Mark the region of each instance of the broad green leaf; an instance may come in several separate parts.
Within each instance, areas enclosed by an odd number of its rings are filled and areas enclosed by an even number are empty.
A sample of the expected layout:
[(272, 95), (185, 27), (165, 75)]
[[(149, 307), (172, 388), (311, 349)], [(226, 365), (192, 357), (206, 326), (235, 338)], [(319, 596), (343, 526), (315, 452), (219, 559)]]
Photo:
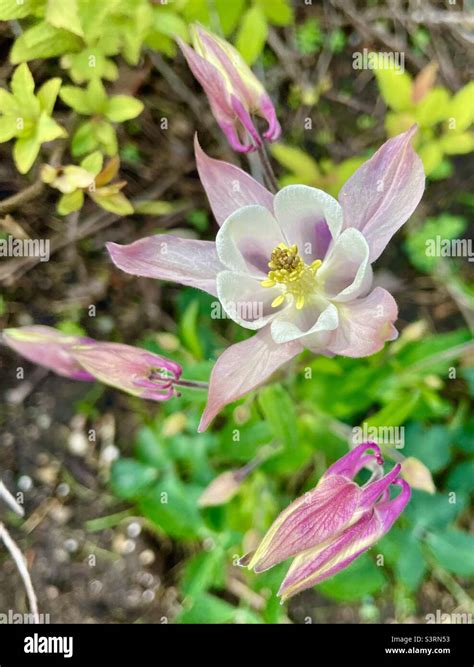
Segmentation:
[(474, 575), (474, 536), (459, 530), (452, 529), (441, 533), (428, 534), (427, 538), (427, 542), (432, 553), (439, 564), (448, 571), (463, 577), (468, 577)]
[(395, 571), (398, 579), (412, 590), (417, 590), (423, 579), (427, 569), (426, 561), (424, 557), (420, 540), (410, 533), (402, 532), (402, 536), (400, 552), (395, 564)]
[(387, 581), (381, 567), (377, 567), (367, 554), (363, 554), (352, 563), (345, 569), (333, 577), (317, 586), (317, 590), (325, 596), (338, 601), (355, 601), (379, 591)]
[(238, 610), (227, 602), (213, 595), (206, 593), (201, 593), (196, 599), (190, 607), (184, 609), (178, 616), (176, 620), (178, 623), (191, 624), (223, 624), (232, 622), (235, 618), (236, 614)]
[(474, 459), (457, 464), (450, 472), (446, 482), (446, 488), (450, 490), (459, 491), (466, 493), (471, 493), (474, 489)]
[(75, 86), (65, 85), (60, 89), (59, 95), (62, 101), (78, 113), (84, 115), (89, 115), (93, 113), (93, 109), (90, 103), (86, 90)]
[(189, 32), (185, 21), (173, 11), (157, 6), (155, 10), (153, 22), (153, 29), (159, 33), (174, 39), (174, 38), (179, 37), (185, 41), (189, 41)]
[(0, 87), (0, 112), (4, 114), (11, 114), (17, 116), (19, 112), (18, 103), (15, 99), (13, 95), (4, 89)]
[(83, 205), (84, 201), (84, 195), (82, 191), (78, 189), (70, 193), (64, 194), (62, 196), (59, 200), (57, 206), (57, 213), (64, 216), (81, 209)]
[(52, 25), (57, 28), (63, 28), (81, 37), (85, 36), (84, 35), (78, 12), (78, 1), (76, 0), (52, 0), (48, 0), (46, 14), (46, 20)]
[(442, 162), (443, 158), (443, 153), (438, 139), (427, 143), (417, 148), (417, 152), (422, 161), (426, 175), (428, 176), (437, 169)]
[(94, 78), (99, 78), (114, 82), (118, 77), (118, 68), (114, 61), (109, 58), (98, 48), (87, 47), (78, 54), (73, 53), (65, 55), (61, 59), (61, 66), (69, 71), (70, 76), (75, 83), (83, 83)]
[(107, 107), (108, 99), (105, 89), (100, 79), (96, 78), (91, 80), (87, 86), (86, 93), (89, 107), (95, 115), (104, 113)]
[(27, 173), (30, 169), (38, 156), (40, 149), (40, 142), (34, 137), (29, 137), (27, 138), (21, 138), (16, 140), (13, 150), (13, 158), (18, 170), (22, 174)]
[(258, 6), (260, 6), (269, 22), (279, 26), (286, 26), (293, 22), (294, 19), (292, 6), (289, 0), (256, 0)]
[(62, 81), (58, 76), (45, 82), (38, 91), (37, 98), (40, 104), (42, 110), (46, 112), (50, 116), (52, 115), (58, 94), (61, 87)]
[(415, 111), (415, 117), (420, 127), (431, 127), (446, 119), (449, 114), (449, 93), (445, 88), (437, 87), (429, 91), (425, 97), (417, 104)]
[(437, 472), (447, 466), (450, 460), (450, 455), (451, 435), (447, 427), (440, 425), (436, 425), (425, 429), (418, 421), (407, 425), (405, 432), (405, 446), (403, 452), (404, 456), (413, 456), (417, 458), (425, 464), (431, 472)]
[(306, 184), (314, 184), (320, 178), (321, 174), (316, 161), (308, 154), (299, 148), (283, 144), (273, 144), (270, 149), (273, 156), (279, 163), (296, 174), (301, 180), (299, 182)]
[(235, 30), (246, 5), (246, 0), (232, 0), (232, 3), (227, 0), (215, 0), (216, 9), (224, 36), (228, 36)]
[(127, 500), (136, 498), (143, 494), (156, 480), (158, 474), (156, 469), (147, 466), (133, 459), (124, 458), (120, 458), (112, 466), (110, 481), (112, 488), (117, 495)]
[(281, 385), (273, 384), (261, 389), (258, 395), (258, 402), (261, 409), (273, 432), (275, 438), (291, 450), (295, 449), (298, 443), (297, 424), (295, 408), (290, 397), (286, 391)]
[(464, 508), (466, 506), (467, 496), (459, 491), (455, 496), (447, 493), (443, 493), (429, 494), (423, 491), (413, 490), (411, 499), (403, 514), (411, 521), (413, 525), (419, 528), (442, 528), (452, 522)]
[(450, 100), (448, 117), (454, 119), (455, 125), (454, 129), (458, 132), (462, 132), (468, 129), (474, 121), (474, 82), (471, 81), (454, 95)]
[(374, 70), (380, 93), (388, 107), (395, 111), (410, 111), (413, 105), (411, 100), (412, 84), (412, 80), (410, 76), (407, 72), (403, 72), (397, 71), (393, 68), (387, 68), (381, 67)]
[(199, 305), (198, 300), (194, 300), (188, 305), (181, 318), (180, 323), (180, 334), (184, 344), (192, 353), (196, 359), (203, 359), (203, 351), (199, 336), (198, 327)]
[(30, 60), (35, 59), (56, 57), (66, 53), (75, 51), (81, 48), (82, 42), (80, 38), (72, 33), (62, 29), (58, 29), (46, 22), (41, 22), (25, 30), (15, 41), (10, 54), (10, 60), (12, 64), (16, 64)]
[(254, 63), (263, 51), (268, 32), (268, 27), (265, 15), (259, 6), (255, 5), (244, 13), (235, 43), (237, 48), (246, 62), (250, 65)]
[(101, 121), (93, 123), (93, 129), (96, 140), (103, 149), (107, 155), (112, 156), (116, 155), (118, 151), (118, 146), (116, 133), (114, 128), (108, 121)]
[(467, 224), (466, 220), (462, 217), (444, 213), (435, 218), (427, 218), (424, 224), (420, 227), (412, 231), (405, 241), (405, 246), (411, 261), (415, 267), (422, 271), (427, 272), (432, 271), (436, 266), (439, 261), (439, 257), (432, 255), (429, 251), (431, 242), (438, 236), (448, 240), (460, 237), (466, 228)]
[(130, 96), (124, 95), (118, 95), (109, 99), (104, 111), (105, 115), (111, 122), (120, 123), (137, 117), (142, 112), (144, 107), (143, 103), (139, 100)]
[(153, 19), (153, 10), (148, 2), (135, 2), (125, 30), (122, 31), (122, 37), (123, 41), (122, 52), (124, 58), (128, 64), (133, 65), (138, 64), (143, 43), (152, 25)]
[(161, 469), (170, 463), (169, 452), (162, 442), (162, 439), (155, 430), (148, 426), (144, 426), (138, 433), (136, 449), (136, 455), (138, 459), (144, 463), (155, 467)]
[(91, 198), (103, 209), (118, 215), (129, 215), (133, 213), (133, 206), (121, 192), (106, 196), (101, 195), (99, 190), (95, 192), (90, 192)]
[(211, 588), (219, 588), (223, 586), (226, 565), (225, 560), (225, 552), (218, 544), (210, 551), (197, 554), (187, 562), (183, 574), (181, 584), (181, 589), (185, 595), (195, 598), (203, 592)]

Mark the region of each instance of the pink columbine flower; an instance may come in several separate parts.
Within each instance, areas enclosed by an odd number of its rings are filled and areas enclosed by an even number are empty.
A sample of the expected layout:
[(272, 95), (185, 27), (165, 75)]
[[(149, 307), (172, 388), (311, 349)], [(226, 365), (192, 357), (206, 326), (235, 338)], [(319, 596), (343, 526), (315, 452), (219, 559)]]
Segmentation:
[(302, 185), (289, 185), (273, 195), (249, 175), (235, 166), (206, 156), (196, 140), (195, 148), (198, 171), (220, 229), (215, 242), (184, 239), (173, 235), (160, 235), (139, 240), (129, 245), (106, 244), (112, 259), (119, 268), (131, 274), (174, 281), (201, 289), (218, 297), (230, 317), (243, 326), (258, 331), (251, 338), (231, 346), (218, 358), (211, 375), (208, 402), (199, 427), (202, 432), (225, 405), (243, 396), (267, 380), (274, 371), (306, 348), (318, 354), (363, 357), (373, 354), (398, 335), (393, 325), (397, 318), (397, 305), (389, 292), (380, 287), (372, 288), (372, 263), (378, 258), (393, 235), (411, 215), (420, 201), (424, 188), (424, 173), (421, 161), (412, 148), (411, 141), (415, 127), (387, 141), (342, 187), (337, 201), (320, 190)]
[(179, 382), (182, 370), (180, 365), (166, 358), (143, 349), (123, 344), (102, 342), (95, 342), (91, 344), (74, 346), (72, 351), (75, 358), (81, 366), (98, 380), (128, 393), (142, 398), (160, 401), (167, 400), (178, 394), (174, 383)]
[[(258, 115), (267, 121), (268, 127), (262, 136), (272, 142), (279, 138), (281, 131), (272, 102), (262, 85), (233, 46), (200, 26), (196, 25), (191, 28), (194, 50), (180, 39), (179, 44), (191, 70), (202, 86), (208, 98), (214, 117), (226, 136), (233, 149), (240, 152), (249, 152), (261, 145), (262, 141), (251, 115)], [(249, 134), (252, 141), (246, 140)]]
[[(56, 329), (45, 326), (30, 326), (4, 330), (2, 338), (8, 346), (30, 361), (43, 366), (60, 375), (73, 379), (93, 381), (97, 380), (133, 395), (158, 401), (166, 400), (178, 394), (175, 385), (180, 383), (182, 369), (180, 365), (171, 360), (143, 349), (123, 344), (100, 342), (87, 337), (66, 335)], [(181, 381), (187, 386), (196, 386), (200, 384), (188, 381)]]
[(62, 376), (77, 380), (93, 381), (94, 377), (90, 374), (79, 364), (71, 353), (72, 346), (83, 343), (91, 343), (92, 339), (81, 336), (68, 335), (51, 327), (38, 325), (7, 329), (2, 332), (2, 339), (6, 345), (31, 362), (47, 368)]
[[(240, 563), (259, 573), (291, 557), (294, 559), (278, 593), (283, 601), (295, 594), (332, 576), (349, 565), (352, 561), (375, 544), (391, 527), (409, 501), (411, 493), (409, 485), (399, 477), (400, 469), (399, 463), (384, 477), (377, 477), (383, 463), (379, 447), (374, 443), (363, 443), (344, 456), (326, 471), (314, 490), (294, 501), (287, 509), (283, 511), (270, 528), (255, 553), (244, 557)], [(375, 475), (362, 487), (352, 480), (357, 472), (369, 462), (375, 461)], [(401, 486), (401, 491), (394, 499), (390, 499), (390, 486)], [(366, 454), (370, 448), (374, 454)]]

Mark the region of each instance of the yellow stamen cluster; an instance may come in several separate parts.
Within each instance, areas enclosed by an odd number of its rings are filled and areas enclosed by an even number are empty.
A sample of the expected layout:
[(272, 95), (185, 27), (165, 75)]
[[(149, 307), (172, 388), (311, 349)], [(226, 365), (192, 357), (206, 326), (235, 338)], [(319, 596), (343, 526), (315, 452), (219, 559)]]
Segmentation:
[(283, 243), (281, 243), (273, 249), (270, 261), (267, 265), (270, 269), (268, 276), (261, 284), (265, 287), (273, 287), (278, 284), (285, 286), (285, 291), (274, 299), (272, 303), (272, 307), (277, 307), (282, 304), (289, 294), (293, 296), (298, 310), (302, 309), (308, 294), (314, 290), (314, 277), (317, 270), (322, 264), (321, 260), (315, 260), (310, 265), (306, 265), (300, 255), (296, 244), (289, 247)]

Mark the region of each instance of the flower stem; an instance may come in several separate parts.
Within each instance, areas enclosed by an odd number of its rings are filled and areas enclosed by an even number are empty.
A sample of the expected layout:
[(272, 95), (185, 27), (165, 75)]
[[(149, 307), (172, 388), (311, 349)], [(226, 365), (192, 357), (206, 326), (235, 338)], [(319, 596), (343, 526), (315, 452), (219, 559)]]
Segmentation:
[(267, 182), (268, 188), (275, 194), (278, 190), (278, 183), (270, 161), (263, 140), (261, 144), (257, 149), (257, 153), (260, 159), (261, 164), (263, 172)]
[(182, 379), (173, 381), (174, 385), (196, 389), (200, 389), (209, 390), (209, 383), (207, 382), (198, 381)]

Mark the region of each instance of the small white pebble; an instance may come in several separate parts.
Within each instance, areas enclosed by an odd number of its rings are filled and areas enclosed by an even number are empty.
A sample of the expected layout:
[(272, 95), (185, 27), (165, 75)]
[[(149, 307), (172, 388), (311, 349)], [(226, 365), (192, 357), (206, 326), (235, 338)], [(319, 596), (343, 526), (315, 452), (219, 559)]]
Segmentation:
[(141, 531), (141, 527), (139, 523), (135, 521), (131, 523), (130, 523), (127, 528), (127, 533), (129, 537), (134, 538), (138, 537), (140, 535)]
[(139, 555), (139, 560), (141, 564), (145, 566), (150, 565), (155, 561), (155, 556), (152, 550), (150, 549), (144, 549)]
[(70, 486), (66, 483), (61, 483), (57, 486), (56, 493), (57, 495), (61, 497), (65, 497), (69, 495), (70, 491)]
[(155, 596), (155, 595), (154, 591), (148, 589), (142, 592), (142, 600), (146, 603), (150, 603), (154, 600)]
[(33, 484), (32, 478), (26, 475), (22, 475), (18, 480), (18, 487), (21, 491), (26, 492), (30, 490), (32, 488)]
[(72, 538), (67, 538), (64, 543), (64, 547), (69, 553), (73, 553), (77, 551), (79, 547), (78, 541), (76, 539)]
[(88, 440), (83, 432), (74, 431), (70, 433), (68, 440), (68, 447), (71, 453), (75, 454), (77, 456), (83, 456), (87, 453), (89, 446)]
[(107, 445), (103, 450), (101, 454), (101, 460), (105, 463), (111, 463), (118, 459), (120, 455), (119, 449), (114, 445)]

